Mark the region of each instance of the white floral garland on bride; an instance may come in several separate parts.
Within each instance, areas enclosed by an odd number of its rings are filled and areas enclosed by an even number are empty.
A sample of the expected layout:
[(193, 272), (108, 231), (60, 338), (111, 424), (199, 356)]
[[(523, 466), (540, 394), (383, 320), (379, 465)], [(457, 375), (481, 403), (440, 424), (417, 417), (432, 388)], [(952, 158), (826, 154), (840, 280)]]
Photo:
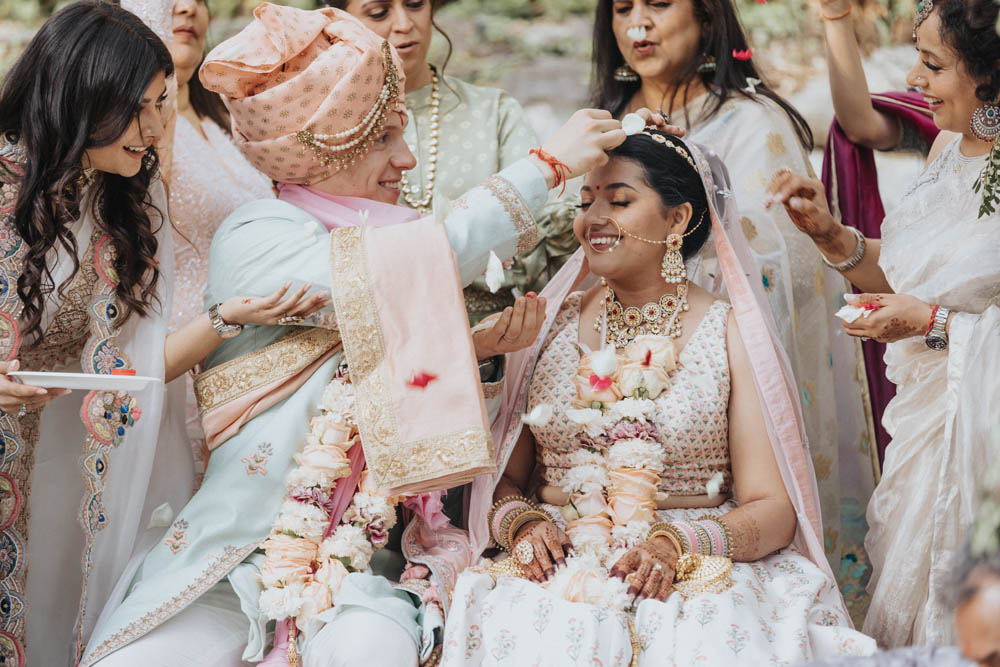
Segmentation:
[(321, 413), (312, 419), (305, 447), (293, 457), (298, 465), (285, 478), (287, 493), (270, 535), (263, 544), (265, 560), (261, 569), (262, 590), (259, 601), (262, 612), (272, 620), (292, 619), (299, 631), (303, 631), (309, 619), (331, 607), (347, 573), (367, 571), (373, 553), (385, 546), (389, 532), (396, 523), (396, 505), (400, 498), (391, 498), (372, 487), (365, 471), (350, 504), (336, 526), (331, 526), (335, 488), (339, 481), (352, 473), (348, 451), (360, 441), (355, 420), (355, 394), (349, 378), (343, 367), (325, 389), (320, 406)]
[[(619, 355), (612, 346), (582, 357), (574, 381), (577, 391), (572, 408), (566, 410), (567, 417), (581, 427), (577, 437), (581, 447), (572, 454), (562, 489), (571, 499), (561, 510), (575, 554), (567, 559), (567, 566), (559, 570), (548, 585), (551, 592), (568, 600), (621, 610), (631, 606), (628, 590), (629, 584), (610, 576), (610, 569), (626, 552), (645, 540), (656, 517), (657, 500), (665, 495), (658, 491), (659, 476), (664, 468), (664, 453), (654, 419), (656, 411), (655, 399), (670, 386), (670, 372), (676, 368), (674, 341), (666, 336), (643, 335), (635, 338)], [(532, 415), (526, 415), (525, 421), (532, 424)]]

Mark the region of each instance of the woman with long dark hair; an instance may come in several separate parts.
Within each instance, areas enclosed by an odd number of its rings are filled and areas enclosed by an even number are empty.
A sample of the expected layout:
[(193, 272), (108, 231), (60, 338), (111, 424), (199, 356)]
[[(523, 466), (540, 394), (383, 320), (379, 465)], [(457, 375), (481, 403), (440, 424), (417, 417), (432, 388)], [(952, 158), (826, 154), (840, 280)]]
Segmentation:
[[(205, 89), (196, 73), (205, 57), (210, 15), (206, 0), (161, 0), (154, 2), (123, 0), (122, 6), (139, 16), (167, 45), (175, 66), (176, 96), (169, 96), (165, 115), (174, 121), (159, 147), (159, 155), (167, 165), (163, 169), (164, 180), (169, 184), (169, 215), (174, 232), (174, 295), (170, 326), (173, 331), (202, 310), (203, 293), (207, 282), (209, 246), (220, 222), (245, 202), (273, 197), (272, 182), (248, 162), (232, 142), (229, 117), (219, 95)], [(170, 401), (186, 405), (186, 427), (195, 461), (196, 478), (201, 478), (208, 457), (193, 391), (193, 381), (189, 375), (170, 389)]]
[[(405, 66), (408, 121), (405, 131), (406, 140), (417, 159), (417, 166), (405, 174), (398, 203), (426, 214), (436, 202), (449, 201), (461, 196), (467, 189), (526, 156), (539, 143), (518, 101), (501, 89), (474, 85), (444, 73), (448, 58), (439, 68), (427, 60), (434, 29), (450, 41), (433, 17), (442, 0), (325, 0), (326, 5), (351, 13), (396, 48)], [(493, 293), (481, 277), (464, 290), (471, 324), (475, 324), (492, 313), (511, 308), (516, 296), (541, 289), (578, 246), (572, 231), (574, 209), (569, 201), (554, 198), (538, 217), (539, 239), (535, 244), (518, 249), (518, 255), (506, 272), (502, 286)]]
[[(858, 369), (863, 362), (859, 344), (845, 336), (832, 317), (842, 303), (847, 282), (823, 265), (822, 256), (801, 238), (785, 211), (769, 208), (764, 187), (772, 175), (780, 171), (812, 175), (806, 152), (812, 148), (812, 133), (799, 113), (771, 89), (755, 66), (751, 50), (731, 0), (599, 0), (594, 31), (594, 105), (618, 116), (639, 107), (660, 108), (670, 121), (687, 129), (686, 138), (713, 148), (728, 166), (744, 234), (753, 252), (762, 283), (797, 381), (810, 448), (815, 463), (824, 518), (827, 554), (856, 619), (863, 613), (863, 578), (868, 571), (862, 545), (866, 529), (862, 512), (874, 485), (872, 425), (866, 411), (866, 381)], [(696, 281), (708, 283), (717, 272), (713, 260), (701, 256), (689, 265)]]
[(230, 299), (167, 337), (167, 321), (171, 304), (172, 242), (155, 147), (163, 132), (161, 111), (173, 65), (165, 45), (135, 16), (111, 4), (87, 0), (63, 8), (43, 25), (5, 79), (0, 95), (0, 351), (3, 361), (0, 377), (0, 542), (0, 594), (5, 603), (0, 620), (0, 650), (8, 664), (66, 665), (78, 655), (103, 607), (117, 595), (113, 590), (148, 524), (163, 520), (166, 502), (178, 507), (191, 493), (191, 465), (181, 437), (174, 437), (163, 404), (162, 381), (137, 391), (102, 390), (64, 399), (68, 391), (18, 383), (6, 373), (22, 370), (120, 374), (124, 371), (168, 381), (185, 372), (245, 323), (274, 321), (285, 311), (308, 312), (323, 301), (297, 293), (280, 304), (281, 296)]

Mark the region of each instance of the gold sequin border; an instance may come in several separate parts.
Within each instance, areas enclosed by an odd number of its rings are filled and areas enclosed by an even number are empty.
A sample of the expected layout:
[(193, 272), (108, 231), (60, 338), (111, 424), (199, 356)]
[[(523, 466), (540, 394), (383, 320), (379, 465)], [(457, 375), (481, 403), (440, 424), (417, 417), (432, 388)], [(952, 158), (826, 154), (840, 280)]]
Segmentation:
[(225, 547), (222, 553), (216, 555), (202, 573), (197, 578), (178, 594), (151, 612), (132, 622), (112, 635), (86, 656), (84, 661), (80, 663), (81, 667), (88, 667), (114, 651), (140, 638), (185, 608), (196, 600), (257, 548), (259, 543), (255, 542), (240, 548), (229, 546)]
[(195, 378), (194, 389), (200, 413), (204, 415), (230, 401), (234, 400), (263, 385), (295, 375), (340, 343), (340, 336), (336, 331), (310, 327), (296, 327), (276, 342), (256, 351), (224, 363), (200, 374)]
[(482, 185), (502, 205), (507, 215), (511, 218), (518, 236), (516, 254), (519, 255), (535, 247), (538, 239), (538, 229), (536, 221), (530, 209), (518, 190), (509, 181), (497, 175), (489, 177)]
[(495, 470), (490, 434), (484, 429), (469, 429), (406, 443), (402, 441), (392, 408), (393, 401), (387, 377), (385, 345), (379, 322), (373, 286), (369, 273), (365, 240), (365, 228), (356, 226), (334, 230), (331, 236), (330, 258), (332, 294), (352, 383), (355, 387), (355, 415), (369, 469), (379, 487), (399, 492), (432, 479), (454, 475), (454, 461), (464, 461), (467, 481), (479, 474)]

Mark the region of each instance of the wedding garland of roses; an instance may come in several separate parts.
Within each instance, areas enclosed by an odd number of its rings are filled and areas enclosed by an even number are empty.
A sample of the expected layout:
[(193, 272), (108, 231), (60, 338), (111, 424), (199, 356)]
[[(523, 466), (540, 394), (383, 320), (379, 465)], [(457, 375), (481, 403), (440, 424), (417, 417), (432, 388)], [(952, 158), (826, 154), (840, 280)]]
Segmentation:
[(347, 573), (367, 571), (372, 554), (386, 545), (388, 533), (396, 523), (395, 506), (399, 499), (387, 497), (369, 484), (367, 472), (363, 473), (359, 486), (337, 525), (333, 525), (334, 495), (338, 481), (352, 474), (348, 451), (361, 441), (355, 421), (355, 393), (343, 366), (325, 389), (320, 406), (321, 413), (312, 419), (304, 448), (293, 457), (298, 466), (289, 472), (285, 480), (287, 492), (271, 533), (263, 544), (265, 560), (261, 569), (262, 592), (259, 599), (261, 611), (272, 620), (292, 619), (292, 629), (304, 630), (309, 619), (331, 607)]
[(665, 336), (642, 335), (638, 337), (618, 354), (612, 346), (582, 357), (574, 381), (577, 391), (572, 407), (566, 410), (567, 417), (581, 427), (576, 437), (581, 447), (574, 452), (562, 489), (570, 498), (570, 503), (561, 510), (567, 522), (566, 532), (576, 554), (567, 559), (567, 567), (559, 570), (550, 584), (550, 591), (567, 599), (620, 610), (629, 606), (628, 584), (610, 576), (610, 568), (629, 550), (646, 539), (655, 517), (659, 475), (663, 470), (664, 454), (654, 420), (656, 409), (655, 399), (670, 386), (669, 374), (676, 366), (673, 341)]

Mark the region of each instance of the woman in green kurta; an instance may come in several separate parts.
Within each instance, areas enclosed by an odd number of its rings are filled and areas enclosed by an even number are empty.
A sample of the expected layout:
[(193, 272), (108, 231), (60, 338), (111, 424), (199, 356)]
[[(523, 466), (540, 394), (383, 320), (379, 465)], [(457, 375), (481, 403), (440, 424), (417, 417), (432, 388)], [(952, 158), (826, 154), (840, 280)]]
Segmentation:
[[(499, 88), (478, 86), (445, 74), (427, 61), (433, 27), (433, 12), (441, 3), (437, 0), (387, 0), (378, 3), (367, 0), (325, 0), (326, 5), (347, 11), (396, 48), (406, 72), (406, 105), (410, 120), (403, 135), (418, 164), (404, 175), (399, 203), (427, 214), (436, 202), (452, 200), (485, 179), (528, 155), (539, 143), (518, 101)], [(571, 229), (576, 210), (571, 200), (553, 197), (537, 214), (538, 238), (534, 245), (519, 249), (519, 253), (507, 267), (503, 284), (494, 294), (481, 276), (464, 290), (471, 324), (513, 305), (516, 295), (540, 291), (579, 245)]]

